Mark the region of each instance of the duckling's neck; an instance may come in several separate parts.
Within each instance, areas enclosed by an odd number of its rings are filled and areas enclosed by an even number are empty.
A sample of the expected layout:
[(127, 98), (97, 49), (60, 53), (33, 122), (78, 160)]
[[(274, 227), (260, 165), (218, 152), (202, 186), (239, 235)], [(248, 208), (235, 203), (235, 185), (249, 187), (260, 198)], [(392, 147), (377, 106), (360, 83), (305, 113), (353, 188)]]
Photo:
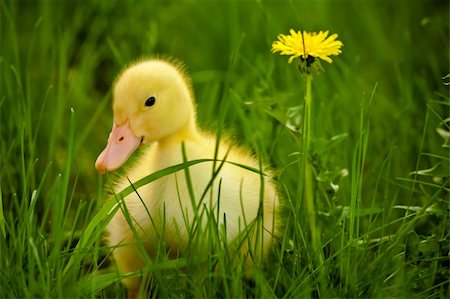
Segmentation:
[(196, 125), (196, 124), (195, 120), (190, 120), (186, 125), (181, 128), (176, 132), (172, 134), (162, 138), (158, 141), (159, 145), (163, 147), (167, 145), (172, 145), (175, 143), (182, 143), (183, 141), (196, 140), (199, 138), (200, 134)]

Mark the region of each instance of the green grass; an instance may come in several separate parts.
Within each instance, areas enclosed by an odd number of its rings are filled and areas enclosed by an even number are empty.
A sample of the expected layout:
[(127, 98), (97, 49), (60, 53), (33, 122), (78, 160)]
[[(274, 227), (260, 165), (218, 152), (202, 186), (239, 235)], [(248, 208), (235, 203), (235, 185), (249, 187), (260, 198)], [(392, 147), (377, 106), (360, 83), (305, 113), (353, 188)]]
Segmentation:
[[(110, 251), (101, 236), (115, 201), (107, 202), (106, 190), (113, 176), (99, 176), (94, 169), (94, 161), (104, 145), (112, 122), (110, 85), (123, 65), (143, 56), (165, 54), (183, 60), (193, 80), (200, 126), (209, 130), (233, 135), (241, 144), (252, 149), (277, 171), (277, 180), (285, 201), (283, 215), (286, 225), (281, 238), (266, 266), (256, 273), (252, 282), (245, 281), (239, 268), (230, 263), (231, 252), (225, 250), (212, 252), (206, 263), (222, 265), (220, 274), (200, 267), (206, 261), (184, 256), (172, 260), (162, 249), (157, 260), (149, 260), (143, 272), (152, 295), (166, 297), (432, 297), (449, 298), (449, 147), (442, 130), (450, 131), (448, 83), (449, 47), (449, 4), (445, 1), (151, 1), (100, 1), (79, 3), (72, 1), (40, 1), (34, 2), (3, 0), (0, 4), (0, 85), (0, 298), (19, 297), (124, 297), (125, 293), (110, 256)], [(302, 135), (301, 130), (305, 84), (294, 65), (287, 64), (287, 58), (269, 53), (271, 44), (279, 33), (287, 33), (290, 28), (336, 32), (344, 43), (343, 52), (312, 81), (311, 158), (315, 180), (313, 189), (317, 228), (320, 233), (321, 251), (313, 251), (305, 202), (300, 196), (304, 179), (299, 164)], [(175, 169), (168, 169), (149, 177), (148, 182)], [(323, 263), (315, 263), (320, 253), (325, 258)], [(211, 241), (210, 248), (221, 245)]]

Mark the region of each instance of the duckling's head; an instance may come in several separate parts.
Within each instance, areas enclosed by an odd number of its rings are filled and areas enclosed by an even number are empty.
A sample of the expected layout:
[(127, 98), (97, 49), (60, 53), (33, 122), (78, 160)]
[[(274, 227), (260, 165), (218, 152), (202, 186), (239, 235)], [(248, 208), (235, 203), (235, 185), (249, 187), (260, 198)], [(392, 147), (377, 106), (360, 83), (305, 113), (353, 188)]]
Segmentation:
[(101, 173), (115, 170), (120, 167), (141, 144), (161, 140), (185, 129), (191, 130), (195, 128), (195, 113), (193, 99), (189, 81), (180, 66), (160, 59), (152, 59), (138, 62), (125, 69), (118, 77), (113, 87), (113, 110), (114, 118), (113, 128), (108, 140), (108, 144), (96, 161), (96, 170)]

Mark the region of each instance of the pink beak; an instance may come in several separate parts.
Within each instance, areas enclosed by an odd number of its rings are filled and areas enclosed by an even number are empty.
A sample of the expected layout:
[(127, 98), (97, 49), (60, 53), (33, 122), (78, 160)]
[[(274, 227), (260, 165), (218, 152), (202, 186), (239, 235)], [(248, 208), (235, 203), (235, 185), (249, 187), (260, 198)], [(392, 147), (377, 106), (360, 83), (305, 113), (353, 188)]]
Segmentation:
[(112, 130), (109, 136), (107, 146), (103, 151), (98, 157), (95, 164), (96, 170), (100, 173), (104, 173), (116, 170), (126, 162), (126, 161), (131, 155), (138, 147), (142, 141), (142, 137), (137, 137), (131, 130), (129, 125), (129, 121), (120, 126), (118, 126), (114, 123)]

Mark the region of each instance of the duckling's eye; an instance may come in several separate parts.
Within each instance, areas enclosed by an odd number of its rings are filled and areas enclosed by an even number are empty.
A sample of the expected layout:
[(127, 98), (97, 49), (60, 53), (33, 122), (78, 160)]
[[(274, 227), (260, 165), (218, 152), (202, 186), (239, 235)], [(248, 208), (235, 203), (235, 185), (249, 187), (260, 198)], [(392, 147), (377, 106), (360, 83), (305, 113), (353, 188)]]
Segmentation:
[(148, 98), (145, 103), (145, 106), (149, 107), (154, 105), (156, 100), (157, 99), (153, 96), (152, 96)]

